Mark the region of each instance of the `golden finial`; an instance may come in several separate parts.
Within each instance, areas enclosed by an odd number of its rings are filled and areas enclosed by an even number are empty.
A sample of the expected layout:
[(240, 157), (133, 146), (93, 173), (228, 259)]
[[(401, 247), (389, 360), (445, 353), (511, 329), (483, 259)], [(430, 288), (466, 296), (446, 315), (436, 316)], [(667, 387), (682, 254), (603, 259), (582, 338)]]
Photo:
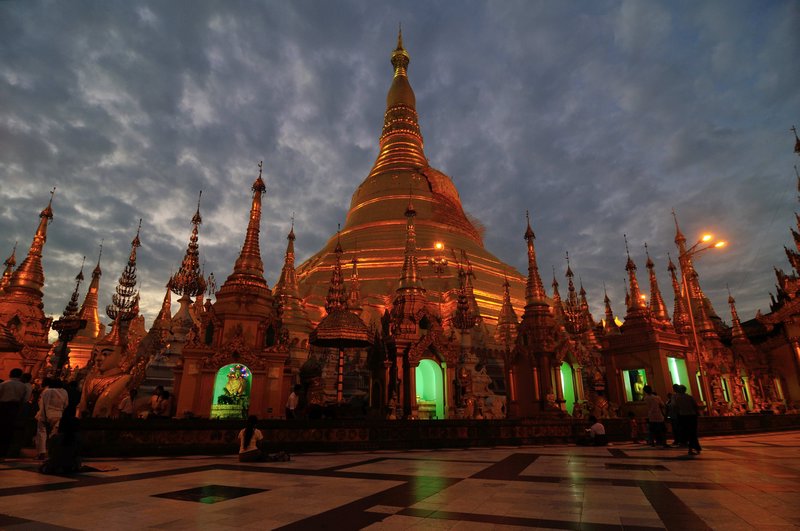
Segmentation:
[(202, 223), (202, 220), (199, 209), (200, 209), (200, 204), (202, 196), (202, 190), (200, 190), (199, 193), (196, 212), (191, 221), (194, 225), (198, 225)]
[(400, 21), (398, 24), (398, 40), (397, 47), (398, 51), (403, 49), (402, 36), (402, 24)]
[(795, 153), (800, 154), (800, 138), (798, 138), (797, 131), (796, 127), (793, 125), (790, 130), (794, 133), (795, 139), (796, 141), (794, 151)]
[(104, 239), (101, 239), (101, 241), (99, 245), (99, 251), (97, 263), (97, 267), (99, 267), (102, 255)]
[(402, 38), (402, 30), (400, 26), (398, 34), (398, 39), (397, 48), (392, 52), (391, 63), (395, 69), (395, 76), (400, 75), (406, 76), (406, 70), (410, 61), (410, 56), (403, 47)]
[(526, 208), (526, 216), (527, 226), (526, 231), (524, 237), (524, 239), (528, 240), (531, 239), (535, 239), (535, 235), (531, 228), (529, 212)]
[(84, 280), (83, 270), (85, 264), (86, 256), (84, 255), (82, 260), (82, 264), (79, 271), (78, 275), (74, 278), (79, 282)]

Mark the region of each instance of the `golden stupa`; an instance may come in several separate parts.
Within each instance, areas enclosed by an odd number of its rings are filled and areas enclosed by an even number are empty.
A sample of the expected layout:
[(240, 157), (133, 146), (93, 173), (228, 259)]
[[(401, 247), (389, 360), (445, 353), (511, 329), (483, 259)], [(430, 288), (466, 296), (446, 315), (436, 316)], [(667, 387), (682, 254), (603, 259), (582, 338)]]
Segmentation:
[[(379, 153), (371, 171), (354, 193), (344, 226), (339, 235), (334, 234), (324, 247), (297, 268), (299, 287), (313, 321), (319, 322), (324, 315), (323, 310), (336, 257), (335, 249), (339, 240), (344, 251), (342, 263), (357, 261), (357, 275), (365, 321), (381, 315), (395, 293), (403, 264), (406, 239), (406, 207), (412, 200), (416, 210), (417, 253), (419, 269), (429, 302), (438, 302), (445, 320), (450, 317), (455, 306), (459, 284), (459, 270), (473, 272), (474, 294), (484, 323), (495, 326), (503, 303), (505, 278), (509, 281), (512, 304), (520, 309), (524, 304), (524, 278), (517, 270), (501, 261), (484, 248), (481, 232), (465, 214), (456, 187), (447, 175), (430, 166), (424, 152), (414, 93), (407, 75), (409, 54), (404, 50), (401, 33), (391, 59), (394, 75), (388, 94)], [(523, 220), (509, 217), (510, 230), (518, 230)]]

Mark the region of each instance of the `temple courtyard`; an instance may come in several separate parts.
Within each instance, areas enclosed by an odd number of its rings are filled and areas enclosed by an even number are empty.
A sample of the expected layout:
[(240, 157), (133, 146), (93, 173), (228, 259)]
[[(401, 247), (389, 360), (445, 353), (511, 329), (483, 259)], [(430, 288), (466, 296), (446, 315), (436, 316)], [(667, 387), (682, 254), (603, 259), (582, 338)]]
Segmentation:
[(696, 529), (800, 529), (800, 431), (740, 436), (706, 437), (702, 454), (689, 458), (683, 449), (655, 449), (643, 444), (625, 443), (599, 448), (558, 445), (447, 450), (389, 451), (296, 454), (287, 462), (240, 464), (235, 456), (156, 457), (87, 459), (84, 464), (94, 469), (71, 477), (38, 474), (38, 462), (28, 457), (0, 463), (0, 529), (321, 529), (397, 529), (420, 528), (447, 529), (506, 529), (521, 528), (601, 530)]

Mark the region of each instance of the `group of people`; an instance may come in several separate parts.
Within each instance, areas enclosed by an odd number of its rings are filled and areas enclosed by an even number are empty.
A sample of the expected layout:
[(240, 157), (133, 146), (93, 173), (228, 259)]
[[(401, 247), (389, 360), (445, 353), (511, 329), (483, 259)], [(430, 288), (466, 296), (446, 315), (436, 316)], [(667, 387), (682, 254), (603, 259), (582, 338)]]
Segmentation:
[(65, 387), (61, 380), (56, 378), (44, 378), (39, 388), (35, 389), (30, 380), (30, 376), (23, 373), (20, 368), (11, 369), (9, 380), (0, 382), (0, 457), (7, 457), (15, 435), (18, 419), (23, 419), (33, 414), (36, 421), (36, 431), (34, 436), (37, 458), (42, 461), (41, 471), (51, 473), (67, 473), (77, 471), (80, 467), (78, 431), (79, 423), (76, 412), (80, 399), (80, 392), (75, 384), (71, 384)]
[[(702, 449), (699, 442), (697, 432), (697, 425), (699, 413), (699, 407), (694, 397), (687, 393), (686, 386), (679, 384), (673, 384), (673, 393), (670, 394), (666, 403), (653, 390), (648, 384), (644, 386), (644, 401), (646, 406), (649, 437), (650, 446), (670, 447), (667, 443), (667, 435), (666, 422), (669, 418), (674, 436), (672, 446), (687, 446), (689, 455), (695, 455), (700, 453)], [(638, 426), (635, 425), (635, 417), (632, 421), (632, 438), (638, 440)], [(634, 426), (636, 433), (634, 437)]]

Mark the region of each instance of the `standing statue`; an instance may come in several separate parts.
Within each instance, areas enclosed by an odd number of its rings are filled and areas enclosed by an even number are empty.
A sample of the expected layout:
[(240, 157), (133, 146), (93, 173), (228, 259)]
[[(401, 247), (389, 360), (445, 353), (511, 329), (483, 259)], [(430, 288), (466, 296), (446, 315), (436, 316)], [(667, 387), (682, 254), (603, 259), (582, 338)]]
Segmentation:
[(84, 381), (83, 390), (78, 410), (79, 414), (95, 417), (115, 417), (119, 414), (118, 405), (121, 400), (127, 393), (133, 377), (124, 369), (127, 356), (127, 343), (120, 335), (120, 321), (117, 320), (110, 333), (96, 344), (93, 359), (93, 367)]

